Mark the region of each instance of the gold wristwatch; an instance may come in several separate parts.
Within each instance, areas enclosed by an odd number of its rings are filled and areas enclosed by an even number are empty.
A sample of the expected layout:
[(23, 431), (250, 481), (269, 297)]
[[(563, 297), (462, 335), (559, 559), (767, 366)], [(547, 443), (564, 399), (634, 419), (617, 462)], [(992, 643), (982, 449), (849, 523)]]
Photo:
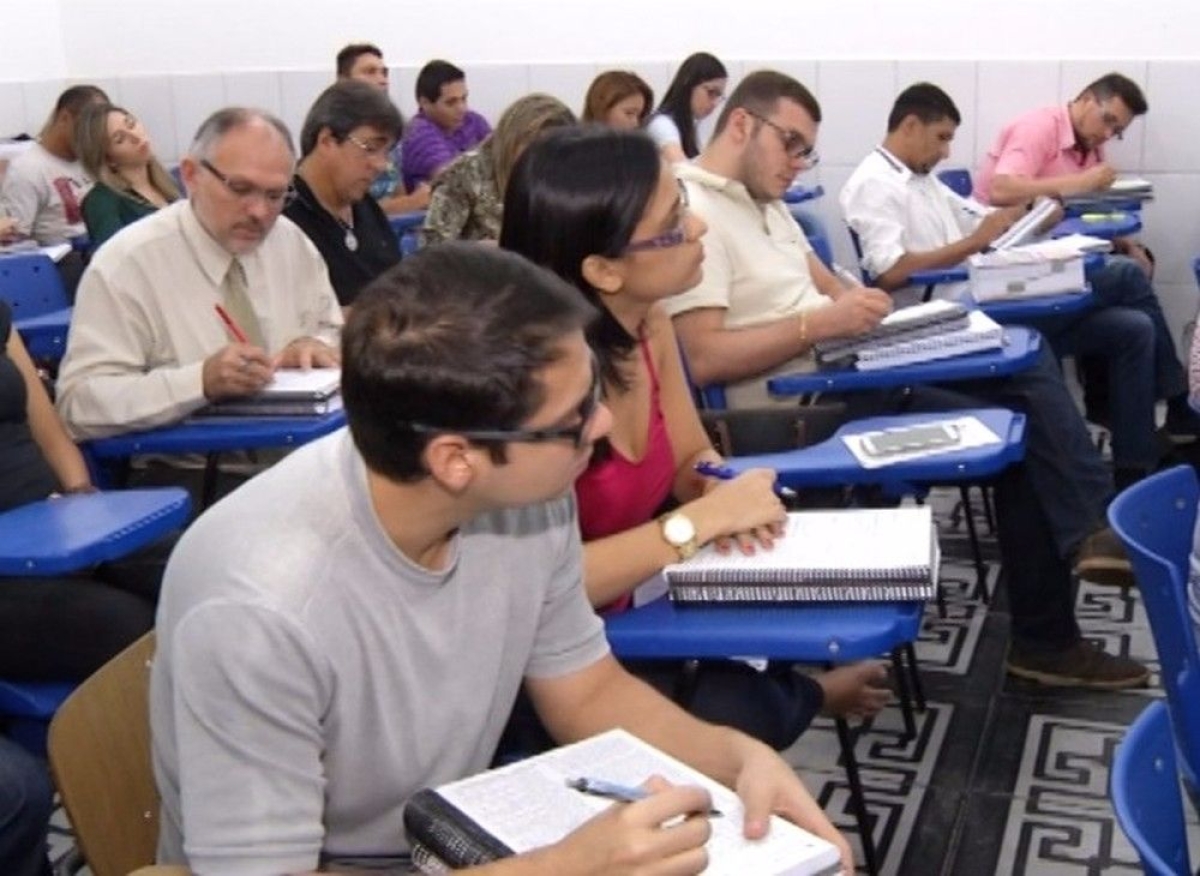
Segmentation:
[(674, 512), (660, 517), (659, 522), (662, 535), (665, 541), (675, 549), (681, 561), (691, 558), (697, 551), (699, 547), (695, 525), (684, 513)]

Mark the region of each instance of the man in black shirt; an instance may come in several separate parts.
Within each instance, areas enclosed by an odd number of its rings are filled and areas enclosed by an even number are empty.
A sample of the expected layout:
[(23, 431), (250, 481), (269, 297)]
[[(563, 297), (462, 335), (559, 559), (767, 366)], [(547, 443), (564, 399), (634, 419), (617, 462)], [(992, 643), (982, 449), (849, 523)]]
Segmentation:
[(324, 259), (339, 303), (346, 308), (365, 285), (401, 258), (398, 242), (383, 211), (369, 193), (371, 184), (386, 163), (401, 123), (400, 113), (384, 92), (362, 82), (347, 80), (332, 85), (319, 96), (306, 117), (300, 136), (301, 158), (294, 181), (297, 196), (285, 210), (285, 215), (299, 226), (314, 243)]

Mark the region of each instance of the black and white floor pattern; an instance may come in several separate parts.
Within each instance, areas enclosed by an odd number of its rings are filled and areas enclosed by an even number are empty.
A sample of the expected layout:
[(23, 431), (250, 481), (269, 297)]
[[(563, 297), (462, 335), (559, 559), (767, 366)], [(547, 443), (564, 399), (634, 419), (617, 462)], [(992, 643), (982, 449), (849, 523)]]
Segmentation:
[[(1118, 693), (1053, 690), (1007, 677), (1003, 664), (1008, 637), (1003, 588), (995, 590), (997, 567), (993, 539), (985, 540), (993, 605), (983, 605), (974, 589), (975, 573), (965, 538), (946, 511), (954, 496), (933, 497), (941, 524), (947, 617), (929, 606), (917, 648), (929, 709), (918, 717), (918, 736), (904, 744), (899, 708), (890, 708), (861, 730), (855, 748), (872, 813), (881, 873), (887, 876), (927, 876), (931, 874), (1061, 874), (1067, 876), (1141, 872), (1135, 853), (1117, 825), (1108, 798), (1109, 766), (1126, 728), (1151, 698), (1162, 695), (1155, 675), (1148, 690)], [(1082, 582), (1077, 597), (1077, 612), (1085, 636), (1158, 668), (1152, 638), (1137, 594)], [(836, 822), (857, 842), (832, 722), (817, 723), (787, 754)], [(1200, 826), (1192, 819), (1193, 848), (1200, 848)]]

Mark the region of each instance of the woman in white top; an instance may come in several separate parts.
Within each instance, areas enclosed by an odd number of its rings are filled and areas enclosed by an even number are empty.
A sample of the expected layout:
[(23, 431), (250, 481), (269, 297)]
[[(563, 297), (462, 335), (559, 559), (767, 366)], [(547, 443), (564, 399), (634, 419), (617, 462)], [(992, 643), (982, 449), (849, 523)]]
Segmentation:
[(709, 53), (699, 52), (688, 57), (679, 68), (655, 114), (647, 126), (647, 131), (658, 146), (662, 155), (672, 163), (692, 159), (699, 153), (696, 130), (697, 124), (711, 114), (724, 98), (728, 75), (721, 61)]

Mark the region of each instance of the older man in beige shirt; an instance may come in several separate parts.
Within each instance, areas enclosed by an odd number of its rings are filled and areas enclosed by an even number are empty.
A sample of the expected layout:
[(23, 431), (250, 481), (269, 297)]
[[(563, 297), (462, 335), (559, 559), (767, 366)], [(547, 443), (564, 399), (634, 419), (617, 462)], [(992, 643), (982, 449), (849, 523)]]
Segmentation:
[[(58, 409), (76, 438), (93, 438), (174, 423), (212, 401), (257, 393), (269, 382), (276, 367), (336, 366), (341, 314), (322, 259), (306, 236), (280, 213), (288, 200), (295, 159), (288, 130), (277, 119), (257, 111), (233, 108), (218, 111), (204, 123), (180, 169), (190, 197), (126, 228), (97, 252), (81, 282), (58, 385)], [(232, 327), (219, 316), (222, 310), (231, 315)]]

